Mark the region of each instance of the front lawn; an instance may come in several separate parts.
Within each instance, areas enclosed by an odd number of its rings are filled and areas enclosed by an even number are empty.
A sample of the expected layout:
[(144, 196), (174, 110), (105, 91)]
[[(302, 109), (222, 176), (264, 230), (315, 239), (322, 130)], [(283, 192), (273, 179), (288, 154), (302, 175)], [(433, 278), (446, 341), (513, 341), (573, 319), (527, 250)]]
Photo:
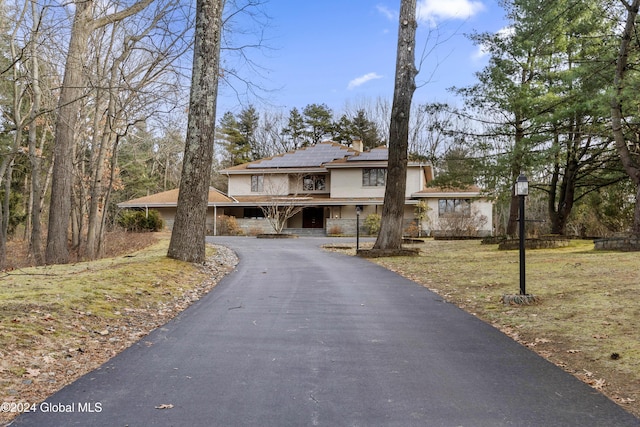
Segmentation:
[(441, 241), (427, 240), (421, 244), (406, 246), (420, 248), (421, 254), (417, 257), (390, 257), (371, 260), (415, 281), (434, 291), (450, 302), (488, 322), (508, 335), (602, 392), (634, 414), (640, 417), (640, 253), (631, 253), (595, 251), (592, 241), (572, 241), (568, 248), (531, 250), (526, 251), (526, 276), (527, 292), (541, 298), (538, 304), (527, 306), (503, 305), (500, 298), (505, 294), (517, 294), (519, 290), (519, 251), (499, 251), (496, 245), (483, 245), (478, 241)]

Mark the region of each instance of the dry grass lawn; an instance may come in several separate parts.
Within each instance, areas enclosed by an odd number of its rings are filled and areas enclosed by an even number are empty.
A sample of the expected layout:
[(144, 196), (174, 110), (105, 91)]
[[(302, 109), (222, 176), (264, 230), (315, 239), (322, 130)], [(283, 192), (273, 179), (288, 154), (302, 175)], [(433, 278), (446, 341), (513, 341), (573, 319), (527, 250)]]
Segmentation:
[(500, 300), (503, 294), (517, 294), (519, 290), (519, 265), (518, 251), (499, 251), (496, 245), (483, 245), (478, 241), (441, 241), (427, 240), (422, 244), (407, 246), (420, 248), (422, 254), (418, 257), (377, 258), (372, 260), (415, 281), (436, 292), (450, 302), (488, 322), (513, 338), (602, 392), (634, 414), (640, 417), (640, 254), (596, 251), (591, 241), (575, 241), (567, 248), (526, 251), (526, 276), (527, 292), (540, 298), (539, 304), (528, 306), (505, 306)]
[[(8, 402), (37, 404), (54, 392), (105, 362), (122, 350), (143, 337), (151, 330), (165, 323), (212, 288), (234, 265), (235, 257), (227, 248), (207, 248), (210, 259), (222, 259), (226, 264), (216, 261), (203, 266), (187, 263), (167, 258), (168, 238), (168, 234), (151, 237), (147, 235), (128, 235), (128, 248), (137, 248), (144, 245), (136, 242), (136, 237), (151, 245), (139, 251), (95, 261), (63, 265), (18, 268), (0, 273), (0, 403)], [(0, 425), (14, 417), (15, 413), (0, 412)]]

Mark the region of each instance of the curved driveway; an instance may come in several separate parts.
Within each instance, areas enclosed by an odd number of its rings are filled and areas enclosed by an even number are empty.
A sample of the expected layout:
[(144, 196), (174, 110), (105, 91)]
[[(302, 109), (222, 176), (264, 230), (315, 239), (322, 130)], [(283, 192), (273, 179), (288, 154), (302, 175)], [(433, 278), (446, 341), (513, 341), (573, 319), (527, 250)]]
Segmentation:
[(71, 411), (27, 414), (13, 422), (15, 426), (386, 426), (640, 426), (640, 421), (594, 390), (549, 363), (476, 318), (447, 303), (429, 290), (367, 261), (323, 251), (318, 247), (328, 239), (309, 238), (274, 240), (248, 238), (215, 238), (214, 242), (231, 246), (240, 256), (240, 266), (205, 297), (176, 318), (96, 370), (55, 394), (46, 402)]

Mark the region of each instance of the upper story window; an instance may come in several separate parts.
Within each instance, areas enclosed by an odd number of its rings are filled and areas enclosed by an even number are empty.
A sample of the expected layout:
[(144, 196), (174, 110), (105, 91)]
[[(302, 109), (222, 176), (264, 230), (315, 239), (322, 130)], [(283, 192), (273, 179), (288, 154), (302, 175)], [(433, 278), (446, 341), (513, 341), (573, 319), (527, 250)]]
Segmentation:
[(362, 174), (362, 186), (385, 186), (386, 182), (386, 174), (387, 170), (384, 168), (364, 168)]
[(251, 178), (251, 192), (263, 192), (264, 190), (264, 176), (262, 175), (252, 175)]
[(326, 190), (326, 175), (306, 175), (303, 179), (303, 191), (322, 191)]
[(471, 199), (439, 199), (439, 216), (456, 215), (467, 216), (471, 216)]

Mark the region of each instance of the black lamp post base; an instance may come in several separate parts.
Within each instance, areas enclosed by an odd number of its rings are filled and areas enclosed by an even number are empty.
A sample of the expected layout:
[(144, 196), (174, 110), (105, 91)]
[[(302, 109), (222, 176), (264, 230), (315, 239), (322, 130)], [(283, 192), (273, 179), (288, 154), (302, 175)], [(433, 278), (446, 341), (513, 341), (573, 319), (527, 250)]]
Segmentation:
[(540, 302), (540, 298), (534, 295), (530, 294), (518, 294), (514, 295), (503, 295), (500, 300), (506, 305), (532, 305)]

